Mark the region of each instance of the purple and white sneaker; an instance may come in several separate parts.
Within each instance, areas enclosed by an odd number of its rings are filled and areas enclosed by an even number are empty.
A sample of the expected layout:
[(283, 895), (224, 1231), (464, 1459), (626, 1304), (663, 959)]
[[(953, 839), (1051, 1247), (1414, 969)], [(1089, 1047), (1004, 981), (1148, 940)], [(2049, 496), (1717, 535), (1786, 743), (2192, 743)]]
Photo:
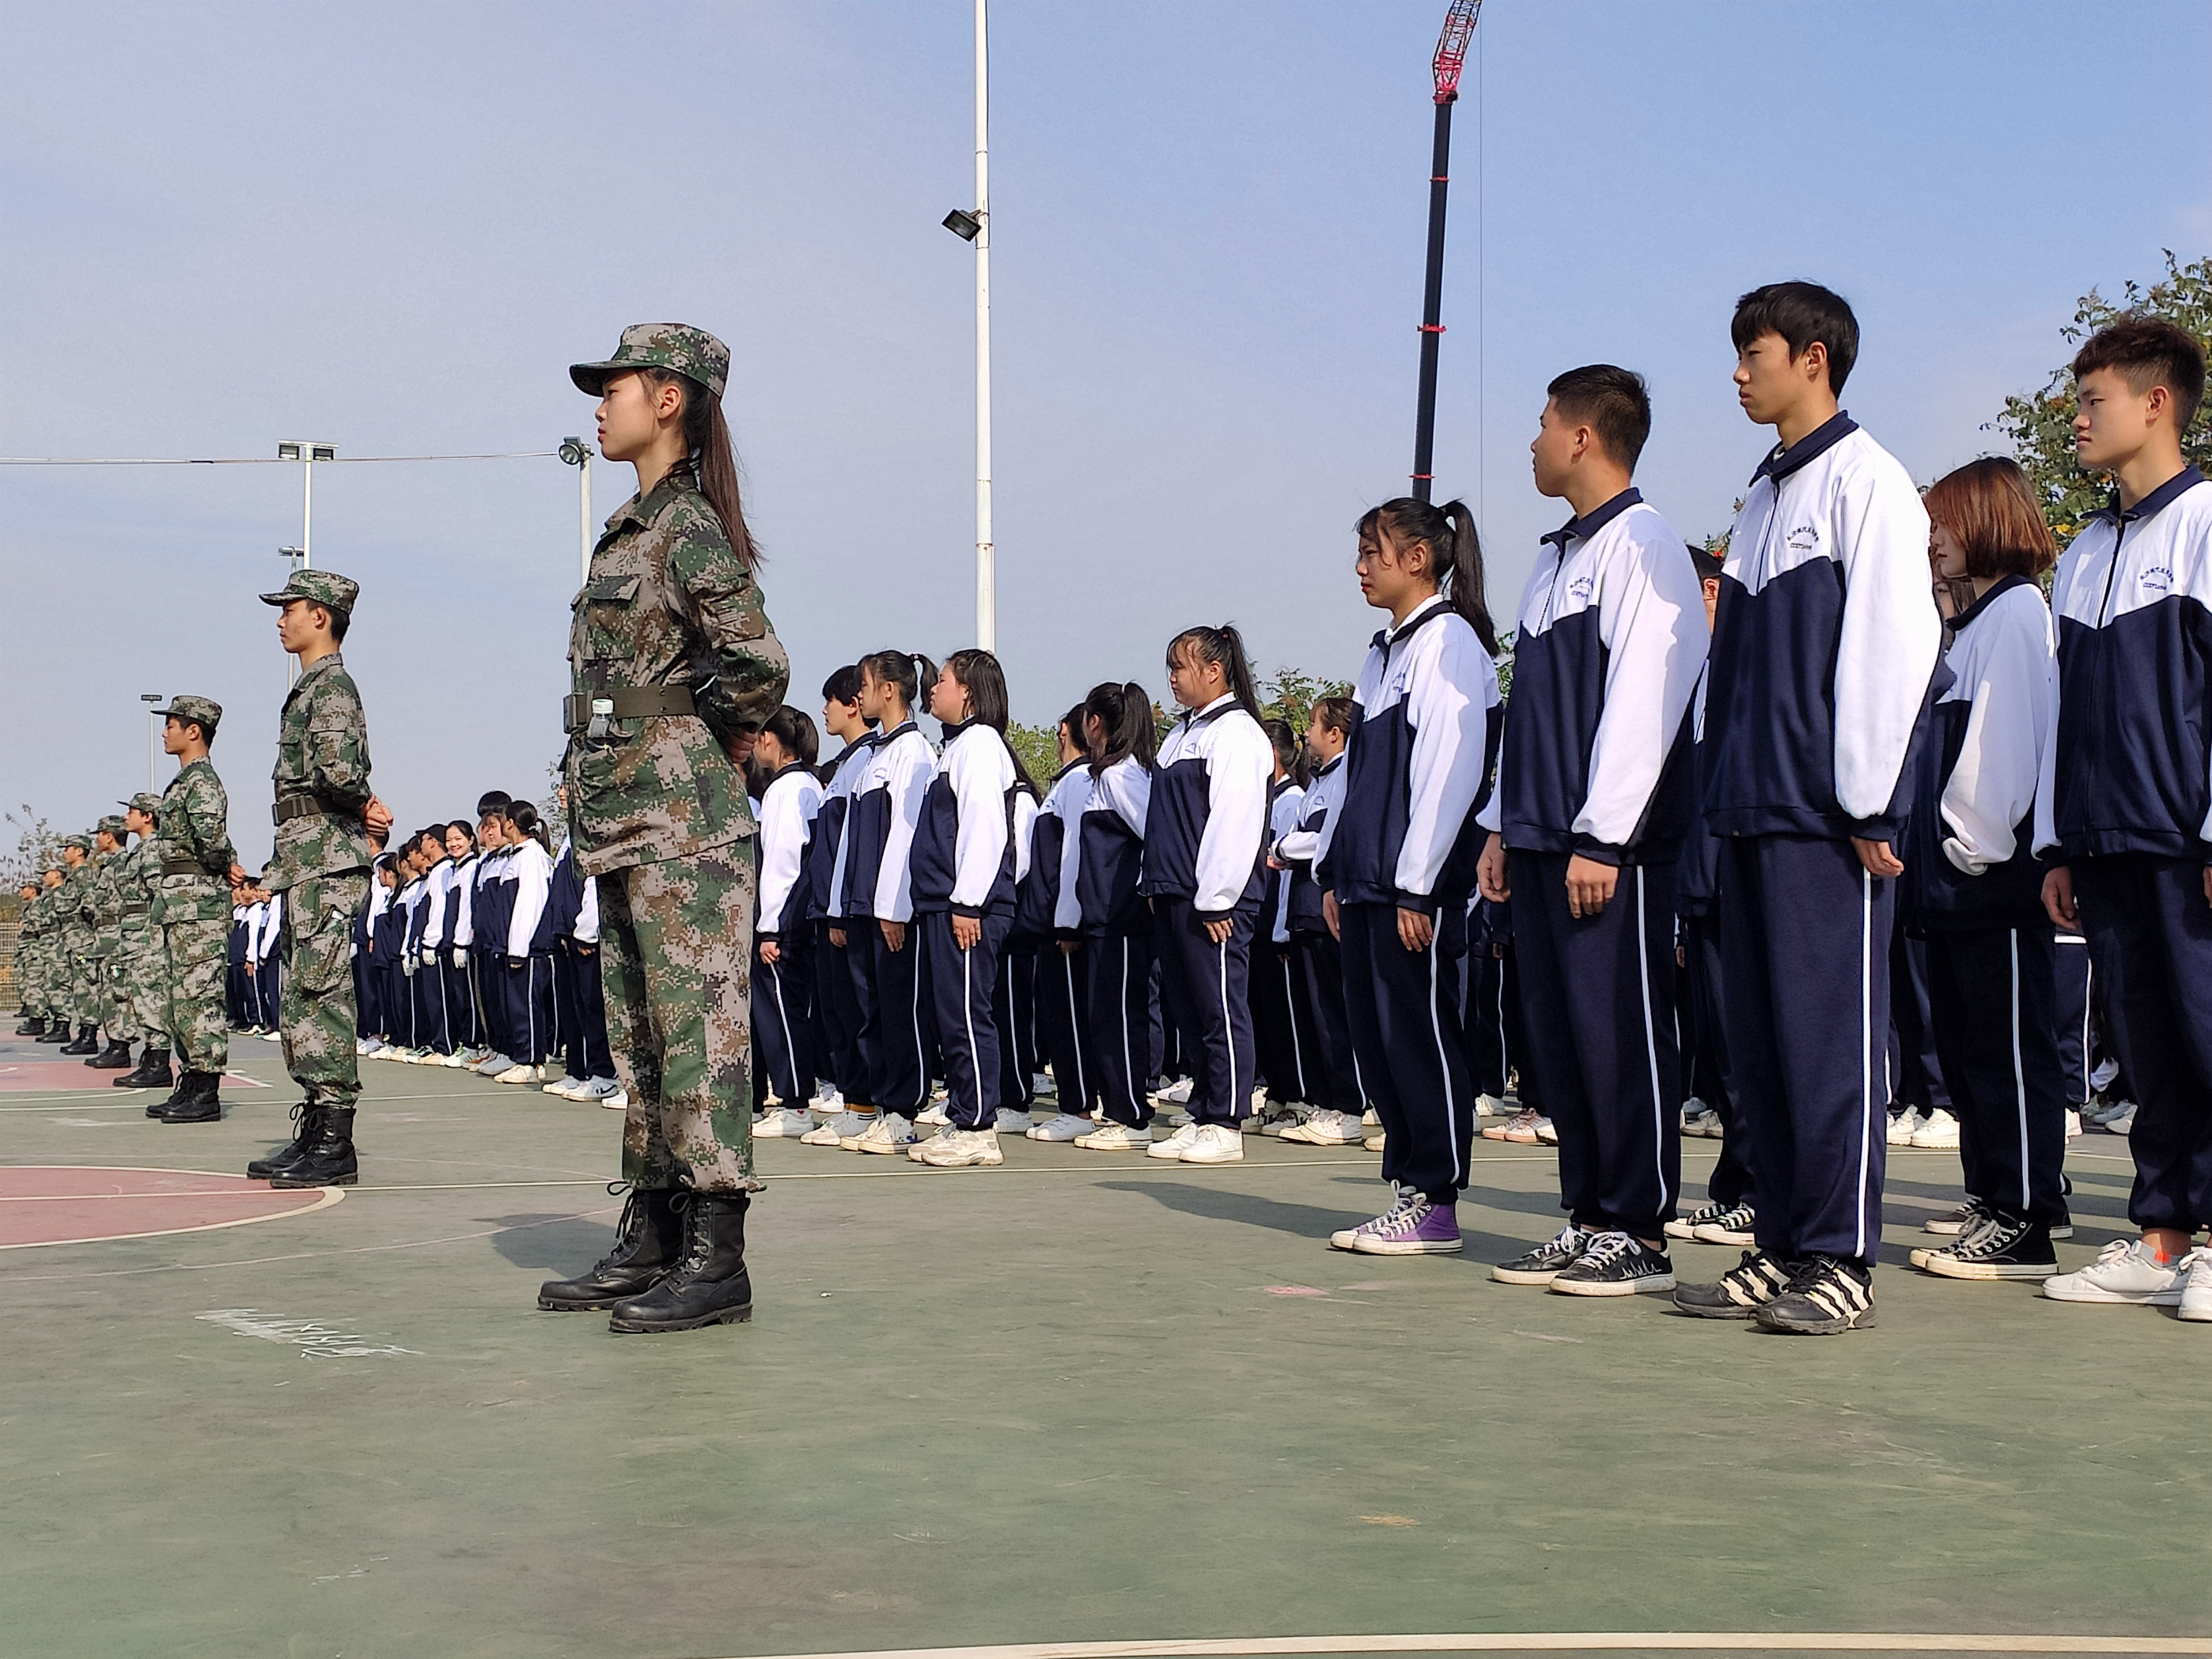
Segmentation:
[(1454, 1205), (1433, 1205), (1424, 1194), (1414, 1193), (1401, 1197), (1400, 1208), (1366, 1228), (1355, 1230), (1352, 1249), (1362, 1254), (1411, 1255), (1458, 1253), (1462, 1246)]

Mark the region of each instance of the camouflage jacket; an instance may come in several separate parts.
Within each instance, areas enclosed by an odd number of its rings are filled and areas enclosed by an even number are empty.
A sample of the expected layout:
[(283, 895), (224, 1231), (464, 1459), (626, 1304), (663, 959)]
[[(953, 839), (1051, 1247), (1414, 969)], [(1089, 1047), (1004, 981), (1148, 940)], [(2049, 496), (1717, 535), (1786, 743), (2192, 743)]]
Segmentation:
[(63, 884), (54, 890), (54, 907), (57, 921), (56, 931), (62, 939), (64, 951), (72, 956), (92, 954), (93, 929), (85, 913), (90, 884), (99, 872), (89, 857), (74, 868), (66, 868)]
[(278, 757), (273, 776), (278, 811), (293, 801), (307, 800), (320, 809), (277, 823), (273, 862), (264, 884), (274, 891), (284, 891), (305, 878), (367, 868), (374, 856), (362, 817), (372, 794), (365, 716), (358, 690), (336, 652), (304, 670), (285, 700), (281, 716)]
[(19, 917), (19, 939), (34, 940), (46, 937), (48, 930), (47, 918), (51, 914), (51, 908), (47, 902), (49, 890), (43, 889), (26, 903)]
[(126, 935), (144, 933), (151, 927), (150, 907), (154, 886), (159, 870), (158, 843), (149, 836), (112, 859), (106, 874), (119, 907), (121, 932)]
[(122, 901), (117, 884), (117, 867), (125, 855), (120, 850), (112, 853), (94, 852), (89, 861), (92, 872), (85, 886), (82, 903), (84, 919), (94, 937), (92, 954), (101, 956), (113, 955), (120, 949), (120, 908)]
[[(154, 906), (151, 917), (156, 924), (228, 919), (232, 907), (228, 872), (237, 860), (227, 831), (227, 793), (210, 761), (200, 759), (182, 767), (164, 793), (157, 816), (156, 861), (153, 867)], [(173, 872), (166, 866), (190, 862), (196, 868)]]
[(780, 705), (788, 682), (788, 660), (765, 615), (759, 587), (737, 558), (715, 514), (689, 471), (681, 468), (612, 514), (592, 556), (589, 579), (574, 602), (569, 655), (574, 692), (586, 698), (620, 688), (684, 686), (693, 692), (696, 714), (606, 720), (603, 735), (573, 731), (564, 763), (579, 872), (586, 876), (695, 854), (753, 834), (744, 782), (720, 740), (760, 726)]

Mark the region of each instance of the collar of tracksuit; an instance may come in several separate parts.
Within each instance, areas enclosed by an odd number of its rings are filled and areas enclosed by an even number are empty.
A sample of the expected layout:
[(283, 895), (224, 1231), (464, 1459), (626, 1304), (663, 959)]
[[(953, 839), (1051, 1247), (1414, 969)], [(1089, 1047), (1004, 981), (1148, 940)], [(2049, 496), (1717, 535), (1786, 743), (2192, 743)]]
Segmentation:
[(1403, 622), (1379, 630), (1372, 639), (1371, 645), (1374, 649), (1388, 649), (1407, 635), (1449, 611), (1449, 604), (1444, 595), (1439, 592), (1413, 609)]
[(1803, 466), (1858, 428), (1846, 412), (1839, 410), (1838, 414), (1786, 449), (1778, 445), (1761, 462), (1749, 482), (1754, 485), (1763, 477), (1774, 478), (1778, 487), (1784, 477)]
[(2105, 507), (2091, 515), (2119, 526), (2152, 517), (2191, 488), (2207, 481), (2204, 474), (2191, 464), (2141, 499), (2131, 507), (2123, 507), (2116, 490)]
[(1627, 508), (1641, 503), (1643, 499), (1638, 489), (1632, 485), (1586, 514), (1574, 517), (1559, 530), (1540, 538), (1542, 543), (1554, 545), (1563, 556), (1570, 540), (1588, 540)]
[(2017, 574), (2008, 574), (2000, 580), (1969, 606), (1949, 621), (1949, 627), (1954, 634), (1962, 631), (2002, 595), (2014, 587), (2029, 585), (2029, 579)]
[(1185, 726), (1194, 729), (1215, 719), (1236, 704), (1235, 694), (1226, 692), (1201, 708), (1186, 712), (1182, 722)]

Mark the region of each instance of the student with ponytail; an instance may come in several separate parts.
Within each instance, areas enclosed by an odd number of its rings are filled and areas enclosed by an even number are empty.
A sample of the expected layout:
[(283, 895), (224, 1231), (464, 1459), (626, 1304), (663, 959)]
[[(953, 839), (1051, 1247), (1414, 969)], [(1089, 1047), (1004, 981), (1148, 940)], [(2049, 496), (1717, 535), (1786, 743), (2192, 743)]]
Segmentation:
[(998, 1165), (1004, 1161), (997, 1136), (1005, 1085), (996, 998), (1000, 963), (1015, 915), (1017, 849), (1012, 836), (1013, 796), (1024, 775), (1005, 739), (1008, 702), (1002, 669), (992, 652), (970, 648), (952, 653), (931, 689), (930, 713), (945, 726), (945, 744), (923, 798), (911, 856), (911, 903), (947, 1085), (946, 1126), (910, 1150), (913, 1160), (932, 1168)]
[(1288, 884), (1289, 923), (1314, 1024), (1316, 1053), (1306, 1063), (1308, 1100), (1317, 1109), (1304, 1122), (1283, 1130), (1282, 1139), (1307, 1145), (1340, 1146), (1363, 1143), (1364, 1106), (1346, 1009), (1341, 948), (1327, 921), (1314, 867), (1324, 828), (1342, 806), (1346, 777), (1346, 749), (1358, 712), (1349, 696), (1328, 696), (1315, 702), (1305, 742), (1314, 775), (1301, 801), (1296, 825), (1274, 841), (1271, 854), (1284, 867)]
[(1140, 888), (1152, 786), (1156, 736), (1152, 699), (1140, 685), (1105, 683), (1093, 688), (1082, 708), (1082, 728), (1090, 758), (1088, 795), (1062, 863), (1063, 894), (1073, 886), (1090, 976), (1089, 1030), (1107, 1123), (1093, 1132), (1075, 1134), (1073, 1145), (1087, 1150), (1116, 1152), (1148, 1148), (1153, 1141), (1150, 1094), (1162, 1062), (1163, 1031), (1152, 988), (1154, 915)]
[(1172, 696), (1187, 712), (1160, 747), (1146, 846), (1143, 883), (1154, 910), (1163, 999), (1189, 1044), (1194, 1085), (1188, 1109), (1192, 1121), (1147, 1151), (1152, 1158), (1209, 1164), (1242, 1160), (1241, 1121), (1249, 1115), (1258, 1079), (1249, 989), (1251, 951), (1265, 885), (1263, 857), (1274, 752), (1261, 722), (1253, 678), (1238, 630), (1226, 626), (1189, 628), (1170, 642), (1166, 656)]
[[(1307, 1077), (1309, 1065), (1316, 1059), (1310, 1009), (1301, 979), (1290, 930), (1290, 874), (1279, 860), (1267, 858), (1251, 1000), (1260, 1074), (1267, 1087), (1267, 1109), (1245, 1122), (1245, 1130), (1276, 1137), (1303, 1121), (1310, 1109), (1313, 1088)], [(1266, 842), (1269, 848), (1297, 826), (1305, 793), (1302, 742), (1286, 720), (1271, 718), (1262, 723), (1274, 753)]]
[(554, 918), (549, 905), (554, 866), (535, 807), (526, 802), (514, 802), (505, 811), (507, 835), (516, 849), (508, 865), (514, 893), (507, 920), (501, 978), (512, 1041), (523, 1046), (509, 1050), (515, 1065), (493, 1079), (498, 1083), (516, 1084), (546, 1082), (544, 1062), (558, 1040), (553, 980)]
[[(832, 901), (845, 920), (846, 957), (860, 1018), (857, 1047), (872, 1115), (848, 1097), (852, 1115), (872, 1119), (858, 1134), (839, 1136), (842, 1149), (888, 1156), (902, 1152), (915, 1140), (913, 1121), (930, 1098), (930, 1076), (923, 1028), (928, 1018), (921, 954), (908, 937), (913, 912), (910, 855), (925, 795), (936, 769), (936, 757), (915, 721), (913, 705), (922, 684), (934, 682), (938, 671), (926, 658), (896, 650), (864, 656), (860, 662), (860, 713), (878, 727), (847, 814), (840, 870)], [(829, 1126), (801, 1139), (819, 1145)]]
[(872, 1108), (858, 1044), (861, 1017), (849, 962), (843, 885), (847, 818), (854, 795), (875, 744), (874, 732), (860, 709), (861, 674), (857, 665), (848, 665), (830, 675), (823, 686), (824, 730), (845, 745), (834, 762), (827, 764), (824, 792), (808, 855), (809, 914), (816, 934), (813, 953), (816, 1008), (823, 1038), (817, 1061), (829, 1082), (814, 1103), (823, 1121), (797, 1135), (810, 1144), (835, 1145), (866, 1132), (870, 1120), (851, 1108), (854, 1102)]
[(1316, 863), (1327, 921), (1340, 942), (1346, 1012), (1360, 1078), (1385, 1127), (1382, 1175), (1396, 1187), (1397, 1200), (1379, 1218), (1331, 1237), (1332, 1246), (1375, 1254), (1448, 1254), (1462, 1248), (1454, 1206), (1467, 1183), (1476, 1100), (1463, 1050), (1457, 994), (1481, 834), (1474, 816), (1491, 779), (1502, 714), (1479, 536), (1468, 507), (1400, 497), (1369, 511), (1358, 522), (1358, 579), (1368, 605), (1389, 611), (1390, 623), (1376, 635), (1357, 684), (1358, 720), (1349, 749), (1341, 807), (1323, 824)]
[(1092, 1048), (1090, 1021), (1091, 959), (1084, 949), (1076, 871), (1081, 841), (1081, 821), (1092, 789), (1084, 738), (1085, 707), (1079, 703), (1062, 716), (1056, 732), (1060, 765), (1035, 817), (1028, 867), (1018, 887), (1016, 931), (1035, 940), (1035, 1018), (1038, 1042), (1053, 1071), (1059, 1115), (1027, 1131), (1027, 1139), (1068, 1142), (1093, 1132), (1091, 1112), (1099, 1102), (1099, 1073)]
[(751, 1000), (755, 1046), (767, 1085), (780, 1103), (763, 1111), (753, 1127), (757, 1136), (798, 1138), (811, 1128), (805, 1107), (814, 1093), (817, 1068), (813, 1019), (812, 924), (805, 919), (810, 890), (805, 876), (809, 848), (824, 794), (813, 770), (819, 744), (813, 720), (797, 708), (784, 704), (764, 723), (756, 744), (753, 766), (760, 777), (758, 908)]

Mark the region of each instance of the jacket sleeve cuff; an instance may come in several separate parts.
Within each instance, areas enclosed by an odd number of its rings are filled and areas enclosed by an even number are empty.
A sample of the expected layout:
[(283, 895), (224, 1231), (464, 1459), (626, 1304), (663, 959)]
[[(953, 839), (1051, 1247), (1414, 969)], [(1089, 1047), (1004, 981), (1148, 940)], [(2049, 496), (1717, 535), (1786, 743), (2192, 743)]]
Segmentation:
[(1887, 815), (1851, 821), (1849, 833), (1853, 838), (1875, 842), (1887, 842), (1894, 849), (1902, 838), (1904, 825), (1899, 819)]
[[(754, 934), (755, 943), (780, 943), (781, 936), (779, 931), (756, 929)], [(589, 940), (578, 939), (577, 943), (596, 943), (596, 939)]]
[(951, 915), (971, 920), (980, 921), (986, 914), (985, 908), (953, 902), (948, 906)]
[(1413, 893), (1398, 889), (1394, 895), (1395, 905), (1401, 909), (1415, 912), (1434, 919), (1439, 914), (1440, 905), (1433, 895)]
[(1218, 921), (1225, 921), (1232, 920), (1236, 913), (1234, 908), (1219, 910), (1210, 910), (1200, 908), (1194, 905), (1193, 913), (1195, 918), (1202, 923), (1209, 925)]
[(1574, 853), (1592, 861), (1618, 867), (1622, 862), (1622, 850), (1620, 846), (1601, 842), (1588, 836), (1577, 835), (1575, 839)]

